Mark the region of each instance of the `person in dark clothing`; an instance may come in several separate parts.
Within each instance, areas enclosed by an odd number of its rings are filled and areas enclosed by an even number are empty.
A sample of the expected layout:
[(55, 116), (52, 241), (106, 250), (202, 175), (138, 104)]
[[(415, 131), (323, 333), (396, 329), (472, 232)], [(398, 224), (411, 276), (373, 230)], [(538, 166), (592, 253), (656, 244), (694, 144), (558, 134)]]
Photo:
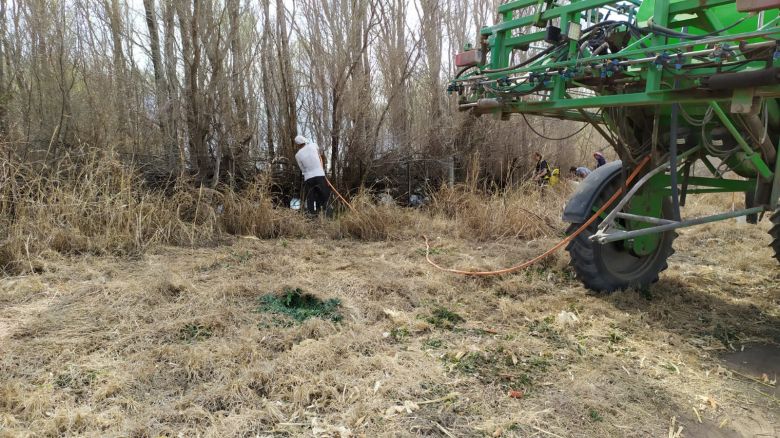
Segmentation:
[(309, 141), (304, 137), (299, 135), (295, 138), (295, 142), (300, 148), (295, 157), (304, 178), (304, 187), (307, 211), (311, 215), (326, 212), (330, 195), (330, 190), (326, 180), (324, 169), (320, 155), (319, 148), (316, 144)]
[(542, 155), (538, 152), (534, 152), (534, 157), (536, 160), (535, 170), (532, 179), (539, 185), (546, 185), (550, 178), (551, 173), (547, 161), (543, 159)]
[(597, 162), (596, 168), (600, 167), (606, 164), (606, 160), (604, 156), (601, 152), (595, 152), (593, 155)]
[(324, 176), (317, 176), (304, 181), (304, 188), (307, 212), (312, 215), (325, 212), (327, 211), (327, 206), (330, 196), (330, 190), (327, 184)]

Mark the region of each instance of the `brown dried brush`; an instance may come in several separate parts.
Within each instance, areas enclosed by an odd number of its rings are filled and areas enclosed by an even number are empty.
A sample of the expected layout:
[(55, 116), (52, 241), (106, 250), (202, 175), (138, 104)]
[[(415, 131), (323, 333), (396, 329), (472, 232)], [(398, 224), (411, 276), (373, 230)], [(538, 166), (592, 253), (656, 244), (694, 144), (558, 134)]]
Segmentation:
[[(82, 155), (64, 157), (52, 165), (25, 164), (10, 158), (0, 159), (0, 230), (4, 234), (0, 243), (0, 270), (7, 272), (35, 270), (41, 265), (38, 256), (49, 249), (64, 253), (81, 253), (137, 255), (154, 243), (187, 244), (212, 239), (218, 231), (214, 215), (198, 216), (197, 221), (179, 215), (190, 198), (178, 192), (172, 198), (145, 188), (137, 172), (119, 162), (109, 153), (92, 150)], [(196, 202), (194, 210), (204, 207)]]
[(556, 234), (563, 229), (560, 218), (564, 197), (555, 189), (547, 187), (542, 188), (529, 184), (489, 194), (479, 192), (468, 186), (444, 187), (433, 194), (429, 210), (433, 216), (441, 215), (456, 222), (455, 231), (460, 238), (482, 241), (505, 239), (535, 239)]
[(224, 210), (220, 218), (220, 223), (226, 232), (236, 235), (249, 235), (261, 238), (294, 237), (305, 237), (310, 234), (310, 230), (303, 215), (292, 210), (284, 208), (280, 209), (274, 208), (271, 197), (270, 187), (270, 178), (266, 175), (262, 175), (240, 192), (226, 190), (224, 196)]
[(335, 225), (334, 232), (335, 238), (344, 236), (363, 240), (372, 241), (402, 238), (413, 232), (411, 212), (395, 205), (377, 204), (367, 192), (361, 192), (351, 200), (352, 208), (339, 218)]

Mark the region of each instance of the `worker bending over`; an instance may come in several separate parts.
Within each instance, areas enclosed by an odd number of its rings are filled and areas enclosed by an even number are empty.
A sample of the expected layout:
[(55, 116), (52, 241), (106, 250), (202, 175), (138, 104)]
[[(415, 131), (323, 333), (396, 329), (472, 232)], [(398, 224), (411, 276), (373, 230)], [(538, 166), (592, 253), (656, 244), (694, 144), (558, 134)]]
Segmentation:
[(577, 167), (573, 166), (571, 167), (570, 168), (570, 173), (576, 177), (580, 179), (583, 179), (587, 177), (591, 172), (587, 167), (581, 166)]
[(295, 156), (298, 165), (303, 175), (304, 181), (304, 194), (306, 202), (306, 207), (308, 214), (313, 215), (320, 213), (326, 212), (330, 194), (330, 190), (326, 182), (325, 173), (318, 145), (299, 135), (295, 137), (295, 142), (299, 149)]

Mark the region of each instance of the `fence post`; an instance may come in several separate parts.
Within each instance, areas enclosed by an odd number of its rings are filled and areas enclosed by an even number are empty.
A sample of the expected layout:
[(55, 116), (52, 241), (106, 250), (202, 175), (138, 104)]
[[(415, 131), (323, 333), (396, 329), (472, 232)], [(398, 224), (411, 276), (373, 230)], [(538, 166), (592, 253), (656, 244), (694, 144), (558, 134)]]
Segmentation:
[(455, 179), (454, 155), (450, 155), (448, 158), (448, 184), (450, 188), (454, 187)]

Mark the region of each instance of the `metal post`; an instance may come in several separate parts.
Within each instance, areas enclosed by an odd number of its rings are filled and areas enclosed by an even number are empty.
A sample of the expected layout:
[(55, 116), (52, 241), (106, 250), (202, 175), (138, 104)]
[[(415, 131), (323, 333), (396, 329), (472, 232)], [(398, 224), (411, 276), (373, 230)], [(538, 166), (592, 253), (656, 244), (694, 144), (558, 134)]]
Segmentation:
[[(773, 185), (770, 197), (770, 205), (773, 210), (778, 208), (780, 201), (780, 154), (775, 159), (775, 171), (774, 176)], [(780, 152), (780, 139), (778, 142), (778, 152)]]
[(617, 215), (619, 218), (648, 223), (656, 225), (664, 225), (674, 223), (679, 222), (665, 219), (658, 218), (650, 216), (645, 216), (627, 213), (619, 212)]
[(447, 161), (448, 169), (448, 184), (450, 188), (454, 187), (455, 179), (454, 157), (455, 156), (451, 155), (448, 158), (448, 163)]
[[(678, 121), (679, 104), (673, 103), (671, 110), (670, 143), (670, 169), (672, 201), (673, 209), (672, 214), (674, 220), (679, 221), (680, 217), (679, 192), (677, 177), (677, 143)], [(675, 78), (674, 86), (677, 87), (677, 81)]]
[[(653, 21), (661, 26), (667, 26), (669, 21), (669, 0), (655, 0), (653, 10)], [(647, 72), (646, 85), (645, 92), (650, 93), (659, 90), (660, 88), (663, 70), (656, 69), (651, 67)], [(662, 36), (657, 36), (654, 41), (654, 46), (661, 46), (666, 44), (666, 37)]]

